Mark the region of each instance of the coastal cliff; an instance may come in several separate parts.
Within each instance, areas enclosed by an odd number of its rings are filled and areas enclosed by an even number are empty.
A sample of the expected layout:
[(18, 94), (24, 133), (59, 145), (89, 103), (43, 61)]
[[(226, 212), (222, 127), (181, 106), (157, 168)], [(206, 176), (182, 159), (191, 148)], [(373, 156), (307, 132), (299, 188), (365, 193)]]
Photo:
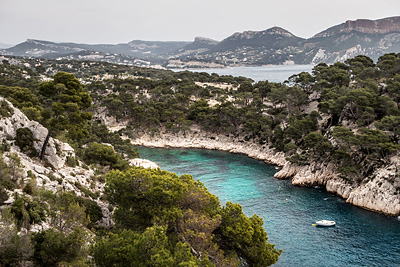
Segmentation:
[[(7, 114), (3, 113), (0, 117), (0, 139), (4, 140), (1, 145), (9, 148), (0, 155), (6, 164), (11, 166), (15, 166), (15, 175), (21, 178), (24, 184), (34, 183), (35, 187), (50, 191), (54, 193), (61, 191), (71, 192), (78, 197), (83, 197), (89, 192), (93, 193), (97, 191), (102, 191), (104, 187), (104, 183), (98, 181), (91, 183), (92, 178), (95, 174), (93, 169), (84, 168), (82, 162), (78, 162), (77, 166), (69, 166), (68, 161), (75, 158), (75, 151), (69, 144), (53, 138), (49, 140), (44, 160), (26, 154), (25, 148), (21, 149), (17, 144), (21, 141), (21, 136), (17, 135), (20, 129), (25, 129), (32, 134), (32, 149), (38, 151), (42, 148), (48, 129), (39, 123), (28, 119), (21, 111), (13, 106), (12, 103), (0, 97), (0, 103), (2, 108), (8, 110)], [(97, 223), (98, 226), (109, 228), (114, 224), (111, 218), (112, 214), (108, 208), (108, 204), (100, 199), (94, 200), (101, 209), (103, 216)], [(6, 190), (4, 205), (0, 204), (0, 211), (13, 203), (17, 197), (22, 196), (24, 191), (18, 188)], [(30, 225), (30, 232), (38, 232), (50, 228), (50, 218), (47, 221)], [(10, 163), (14, 159), (18, 163)]]
[(301, 166), (287, 161), (283, 152), (276, 152), (273, 148), (240, 140), (232, 137), (196, 131), (187, 133), (174, 135), (166, 132), (159, 135), (153, 136), (145, 134), (131, 140), (133, 145), (141, 146), (165, 148), (171, 147), (188, 148), (199, 148), (226, 151), (239, 154), (243, 154), (255, 159), (261, 160), (267, 163), (276, 165), (282, 167), (273, 177), (280, 179), (287, 179), (292, 178), (292, 184), (299, 186), (324, 186), (328, 192), (336, 194), (346, 200), (346, 202), (365, 209), (394, 216), (400, 215), (400, 195), (397, 194), (396, 187), (400, 185), (391, 183), (390, 179), (396, 175), (396, 165), (399, 161), (398, 157), (392, 157), (389, 165), (383, 168), (376, 170), (373, 176), (374, 178), (365, 183), (357, 185), (351, 184), (344, 179), (340, 177), (339, 173), (335, 172), (334, 164), (327, 162), (317, 163)]

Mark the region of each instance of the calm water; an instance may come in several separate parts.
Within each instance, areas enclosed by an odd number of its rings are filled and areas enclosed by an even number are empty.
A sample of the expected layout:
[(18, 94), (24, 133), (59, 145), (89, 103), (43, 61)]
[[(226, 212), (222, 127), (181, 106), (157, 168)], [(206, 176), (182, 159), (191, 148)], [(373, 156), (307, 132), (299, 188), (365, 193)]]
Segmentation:
[[(315, 65), (274, 65), (272, 66), (250, 67), (235, 67), (223, 69), (189, 69), (190, 71), (199, 72), (205, 72), (210, 74), (215, 73), (219, 75), (224, 75), (241, 76), (250, 78), (254, 80), (255, 82), (267, 80), (271, 82), (283, 82), (293, 75), (302, 72), (310, 72)], [(179, 69), (174, 71), (180, 71)]]
[[(222, 204), (231, 201), (241, 204), (246, 215), (250, 216), (255, 213), (264, 218), (264, 225), (269, 237), (269, 242), (276, 244), (276, 248), (284, 250), (276, 266), (400, 266), (400, 220), (371, 212), (346, 204), (342, 199), (327, 193), (324, 189), (313, 188), (295, 187), (287, 180), (282, 181), (272, 178), (276, 171), (275, 167), (242, 155), (231, 154), (224, 152), (195, 149), (164, 149), (139, 147), (141, 157), (155, 161), (162, 169), (177, 173), (179, 175), (187, 173), (204, 182), (209, 191), (218, 196)], [(318, 228), (311, 225), (316, 221), (321, 219), (336, 220), (337, 226), (329, 228)]]

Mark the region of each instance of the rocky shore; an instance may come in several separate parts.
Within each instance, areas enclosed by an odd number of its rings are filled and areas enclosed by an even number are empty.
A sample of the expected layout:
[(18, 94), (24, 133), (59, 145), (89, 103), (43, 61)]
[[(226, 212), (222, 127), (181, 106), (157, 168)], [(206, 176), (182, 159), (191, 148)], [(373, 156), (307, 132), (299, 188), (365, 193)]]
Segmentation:
[(315, 162), (309, 165), (300, 166), (287, 161), (283, 152), (278, 152), (266, 145), (261, 145), (224, 135), (217, 135), (199, 131), (194, 131), (184, 134), (180, 133), (175, 135), (168, 133), (152, 136), (146, 134), (130, 140), (133, 145), (150, 147), (169, 148), (167, 147), (192, 148), (199, 148), (215, 150), (227, 151), (232, 153), (243, 154), (255, 159), (261, 160), (267, 163), (276, 165), (282, 167), (273, 177), (280, 179), (287, 179), (292, 178), (292, 184), (300, 186), (324, 186), (328, 192), (336, 194), (345, 199), (346, 202), (369, 210), (393, 216), (400, 216), (400, 195), (398, 191), (400, 187), (400, 182), (394, 178), (397, 176), (397, 166), (400, 161), (398, 156), (392, 157), (390, 163), (386, 166), (375, 171), (371, 179), (367, 182), (357, 185), (351, 184), (342, 178), (335, 171), (334, 164), (330, 162)]

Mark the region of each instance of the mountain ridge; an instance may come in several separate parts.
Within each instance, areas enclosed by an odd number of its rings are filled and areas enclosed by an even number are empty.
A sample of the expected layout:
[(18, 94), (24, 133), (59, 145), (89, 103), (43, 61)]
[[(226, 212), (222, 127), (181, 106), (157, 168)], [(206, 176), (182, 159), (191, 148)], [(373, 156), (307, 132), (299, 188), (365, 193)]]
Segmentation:
[(225, 66), (252, 66), (290, 64), (307, 64), (332, 63), (345, 60), (351, 57), (362, 54), (370, 57), (375, 60), (385, 53), (400, 52), (400, 15), (376, 20), (365, 19), (349, 20), (322, 31), (307, 39), (296, 36), (287, 30), (277, 26), (261, 31), (252, 31), (236, 32), (221, 41), (217, 41), (204, 37), (196, 37), (193, 42), (167, 41), (153, 41), (133, 40), (127, 43), (115, 44), (91, 44), (57, 43), (32, 39), (7, 49), (1, 49), (0, 54), (8, 55), (42, 57), (53, 58), (66, 56), (74, 53), (91, 52), (95, 58), (96, 53), (109, 53), (115, 57), (122, 58), (130, 57), (130, 61), (120, 59), (109, 62), (124, 62), (128, 64), (143, 66), (165, 66), (178, 65), (182, 68), (190, 67)]

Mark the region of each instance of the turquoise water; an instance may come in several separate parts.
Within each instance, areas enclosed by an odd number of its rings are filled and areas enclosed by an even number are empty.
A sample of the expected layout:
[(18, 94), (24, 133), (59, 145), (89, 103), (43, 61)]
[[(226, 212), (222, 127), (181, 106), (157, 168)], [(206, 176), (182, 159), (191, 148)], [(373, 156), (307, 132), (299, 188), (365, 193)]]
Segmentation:
[[(155, 161), (162, 169), (177, 173), (179, 175), (187, 173), (204, 183), (210, 192), (218, 196), (222, 204), (231, 201), (241, 204), (246, 215), (250, 216), (255, 213), (264, 218), (264, 226), (268, 234), (270, 242), (283, 251), (276, 266), (400, 266), (400, 220), (361, 209), (348, 204), (343, 200), (334, 195), (327, 193), (324, 189), (299, 187), (292, 186), (289, 180), (279, 180), (272, 178), (276, 171), (275, 167), (242, 155), (229, 154), (225, 152), (195, 149), (164, 149), (139, 147), (140, 157)], [(318, 228), (311, 225), (320, 219), (335, 220), (338, 225), (328, 228)]]

